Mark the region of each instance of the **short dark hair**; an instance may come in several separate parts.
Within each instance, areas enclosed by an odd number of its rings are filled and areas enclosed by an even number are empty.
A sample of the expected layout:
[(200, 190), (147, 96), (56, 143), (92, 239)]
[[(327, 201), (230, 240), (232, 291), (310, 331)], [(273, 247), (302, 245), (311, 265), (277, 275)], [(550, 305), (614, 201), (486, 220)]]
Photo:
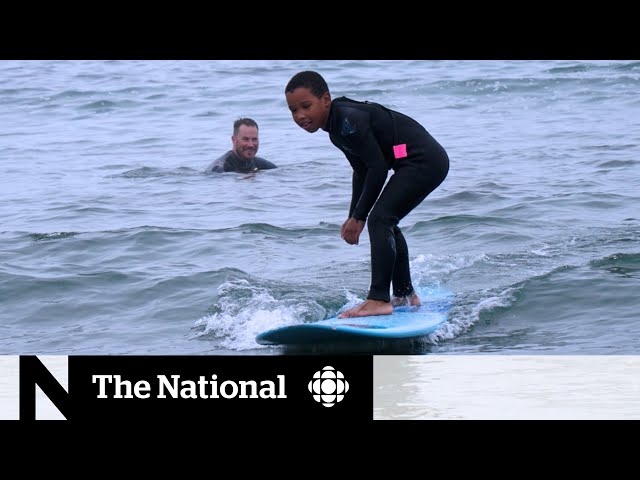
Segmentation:
[(258, 125), (253, 119), (249, 118), (239, 118), (234, 122), (233, 127), (233, 136), (237, 136), (239, 128), (242, 125), (250, 126), (251, 127), (257, 127), (255, 128), (259, 130)]
[(329, 89), (327, 84), (323, 77), (318, 73), (314, 71), (303, 71), (294, 75), (288, 83), (285, 89), (285, 94), (291, 92), (300, 87), (309, 89), (314, 96), (321, 98), (324, 93), (329, 92)]

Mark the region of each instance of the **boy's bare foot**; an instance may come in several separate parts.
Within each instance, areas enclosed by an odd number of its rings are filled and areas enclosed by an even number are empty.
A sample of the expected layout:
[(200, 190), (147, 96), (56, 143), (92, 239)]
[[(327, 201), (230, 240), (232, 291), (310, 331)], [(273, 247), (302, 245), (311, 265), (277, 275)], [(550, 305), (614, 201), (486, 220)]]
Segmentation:
[(390, 302), (367, 299), (362, 303), (344, 312), (337, 317), (340, 318), (349, 318), (378, 315), (387, 315), (392, 314), (393, 308)]
[(392, 297), (391, 301), (392, 307), (403, 306), (421, 306), (421, 301), (417, 294), (413, 293), (409, 295), (401, 297)]

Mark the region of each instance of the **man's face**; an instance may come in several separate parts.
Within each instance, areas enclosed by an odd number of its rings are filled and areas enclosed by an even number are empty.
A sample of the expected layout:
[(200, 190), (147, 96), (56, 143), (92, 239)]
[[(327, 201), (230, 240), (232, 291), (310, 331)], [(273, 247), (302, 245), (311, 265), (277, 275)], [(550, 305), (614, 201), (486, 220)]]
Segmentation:
[(237, 135), (232, 136), (233, 148), (234, 153), (242, 160), (249, 161), (255, 157), (257, 153), (259, 144), (258, 135), (258, 130), (256, 127), (244, 125), (240, 125)]

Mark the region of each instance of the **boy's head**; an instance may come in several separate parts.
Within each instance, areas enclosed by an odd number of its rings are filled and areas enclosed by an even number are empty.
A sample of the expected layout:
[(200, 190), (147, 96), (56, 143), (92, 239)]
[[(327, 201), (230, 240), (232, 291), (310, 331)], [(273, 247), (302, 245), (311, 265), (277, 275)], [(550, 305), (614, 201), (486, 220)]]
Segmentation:
[(291, 78), (285, 89), (285, 94), (292, 92), (296, 89), (301, 87), (309, 89), (314, 96), (321, 98), (324, 93), (329, 92), (329, 89), (326, 82), (322, 76), (316, 72), (312, 71), (304, 71), (298, 73)]
[(313, 71), (303, 71), (294, 75), (288, 83), (285, 89), (286, 100), (295, 122), (302, 128), (311, 133), (325, 127), (328, 116), (331, 103), (331, 97), (327, 84), (321, 75)]
[(245, 161), (249, 161), (256, 156), (259, 147), (258, 126), (254, 120), (249, 118), (240, 118), (234, 122), (232, 141), (233, 147), (232, 149), (238, 158)]

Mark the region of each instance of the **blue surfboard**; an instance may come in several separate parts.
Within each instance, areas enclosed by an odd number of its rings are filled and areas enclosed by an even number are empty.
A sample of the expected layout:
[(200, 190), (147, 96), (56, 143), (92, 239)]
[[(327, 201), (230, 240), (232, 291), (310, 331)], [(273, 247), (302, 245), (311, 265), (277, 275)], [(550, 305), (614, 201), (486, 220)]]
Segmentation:
[(453, 292), (440, 287), (424, 287), (417, 290), (422, 303), (421, 307), (412, 307), (404, 306), (394, 308), (393, 314), (340, 319), (336, 316), (325, 320), (309, 323), (296, 324), (268, 330), (257, 335), (256, 343), (266, 345), (306, 345), (345, 341), (356, 341), (382, 339), (403, 339), (428, 335), (438, 329), (441, 324), (446, 321), (447, 313), (452, 304)]

